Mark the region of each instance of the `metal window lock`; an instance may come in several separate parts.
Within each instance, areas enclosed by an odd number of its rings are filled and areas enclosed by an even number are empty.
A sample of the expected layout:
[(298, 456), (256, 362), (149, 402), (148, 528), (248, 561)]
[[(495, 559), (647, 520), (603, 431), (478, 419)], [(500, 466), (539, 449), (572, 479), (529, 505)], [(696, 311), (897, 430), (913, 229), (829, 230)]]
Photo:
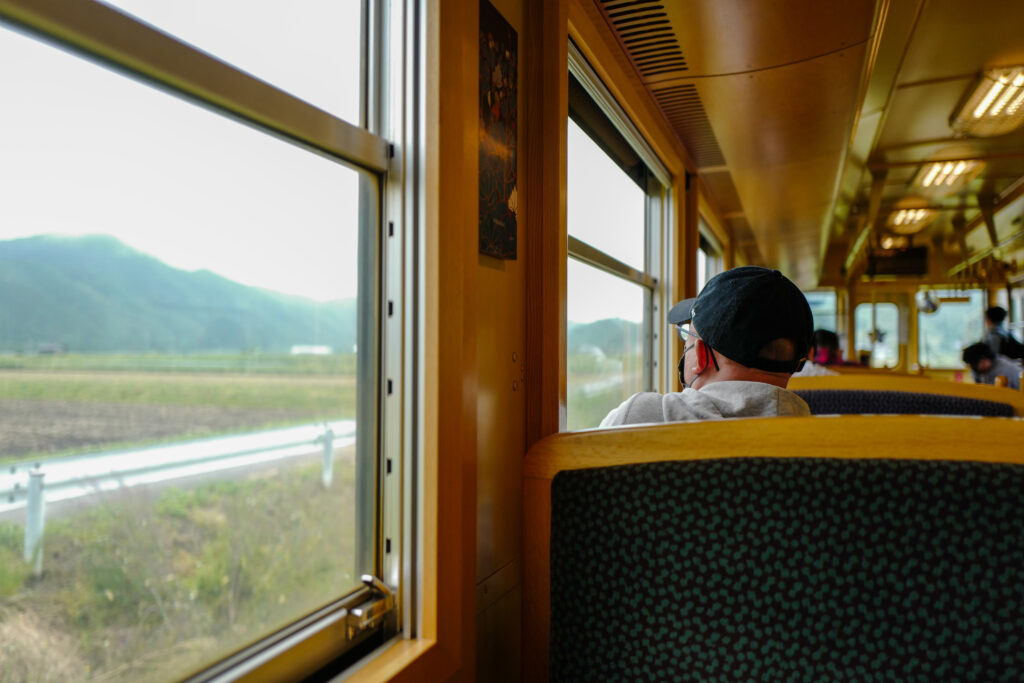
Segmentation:
[(363, 632), (381, 623), (394, 609), (395, 604), (393, 592), (379, 579), (369, 574), (363, 574), (361, 579), (371, 592), (371, 597), (359, 605), (350, 609), (347, 616), (347, 626), (349, 641)]

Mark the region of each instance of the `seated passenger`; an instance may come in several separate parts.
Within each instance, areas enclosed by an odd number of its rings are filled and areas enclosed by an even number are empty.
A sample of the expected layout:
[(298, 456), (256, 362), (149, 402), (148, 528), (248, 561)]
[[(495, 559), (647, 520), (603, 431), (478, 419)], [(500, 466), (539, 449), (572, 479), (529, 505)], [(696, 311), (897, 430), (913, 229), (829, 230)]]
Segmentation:
[(668, 322), (675, 325), (685, 345), (678, 367), (683, 391), (665, 394), (647, 392), (635, 394), (609, 413), (601, 423), (602, 427), (636, 423), (690, 421), (736, 417), (791, 415), (810, 415), (809, 407), (801, 398), (785, 389), (791, 374), (802, 366), (810, 345), (814, 325), (810, 308), (802, 292), (778, 271), (754, 266), (744, 266), (723, 272), (711, 279), (697, 297), (677, 303), (668, 314)]
[(996, 377), (1001, 376), (1006, 377), (1010, 388), (1019, 390), (1022, 367), (1007, 357), (994, 353), (986, 342), (978, 342), (964, 349), (962, 356), (963, 361), (970, 366), (975, 383), (994, 384)]
[(827, 376), (840, 374), (836, 371), (829, 369), (827, 365), (840, 365), (845, 364), (840, 354), (838, 336), (833, 332), (823, 329), (819, 329), (814, 331), (807, 361), (799, 371), (793, 373), (793, 377)]
[(1019, 359), (1024, 358), (1024, 347), (1004, 326), (1004, 322), (1007, 316), (1007, 312), (1003, 307), (995, 306), (987, 309), (985, 313), (986, 333), (985, 342), (994, 353), (1012, 359)]

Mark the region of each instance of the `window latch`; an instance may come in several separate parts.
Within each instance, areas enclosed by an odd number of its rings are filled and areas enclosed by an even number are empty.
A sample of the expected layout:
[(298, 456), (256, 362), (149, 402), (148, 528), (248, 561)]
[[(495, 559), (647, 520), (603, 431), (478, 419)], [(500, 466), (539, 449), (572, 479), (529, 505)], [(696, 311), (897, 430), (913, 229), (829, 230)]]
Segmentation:
[(388, 615), (393, 613), (395, 605), (394, 593), (379, 579), (369, 574), (365, 574), (361, 576), (362, 582), (369, 588), (371, 595), (367, 600), (348, 611), (347, 622), (348, 637), (350, 641), (363, 632), (380, 624)]

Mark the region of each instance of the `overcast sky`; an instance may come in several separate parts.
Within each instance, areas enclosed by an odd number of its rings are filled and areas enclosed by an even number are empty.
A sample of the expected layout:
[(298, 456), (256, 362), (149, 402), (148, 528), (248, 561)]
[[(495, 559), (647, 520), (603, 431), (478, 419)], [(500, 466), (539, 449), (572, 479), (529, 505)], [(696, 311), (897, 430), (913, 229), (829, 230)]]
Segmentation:
[[(0, 109), (0, 240), (42, 234), (108, 234), (177, 268), (208, 269), (245, 284), (325, 300), (356, 296), (356, 172), (178, 98), (0, 25), (0, 86), (5, 102)], [(292, 0), (284, 13), (278, 0), (123, 0), (107, 3), (349, 121), (358, 113), (359, 0)], [(568, 232), (640, 270), (643, 266), (644, 193), (571, 122), (569, 133)], [(569, 318), (577, 323), (617, 316), (638, 321), (642, 318), (642, 289), (571, 261), (569, 269)]]
[[(608, 254), (640, 271), (644, 269), (644, 250), (645, 194), (571, 119), (568, 124), (567, 165), (567, 222), (569, 234)], [(590, 322), (605, 318), (619, 318), (640, 322), (643, 316), (643, 291), (641, 287), (570, 259), (568, 269), (567, 317), (570, 322)]]
[[(0, 240), (40, 234), (108, 234), (173, 266), (189, 270), (205, 268), (242, 283), (326, 301), (356, 295), (356, 172), (343, 166), (8, 29), (0, 27), (0, 87), (5, 99), (0, 111)], [(284, 13), (276, 1), (216, 2), (212, 0), (124, 0), (119, 3), (138, 16), (332, 112), (351, 117), (358, 109), (358, 1), (295, 0)]]

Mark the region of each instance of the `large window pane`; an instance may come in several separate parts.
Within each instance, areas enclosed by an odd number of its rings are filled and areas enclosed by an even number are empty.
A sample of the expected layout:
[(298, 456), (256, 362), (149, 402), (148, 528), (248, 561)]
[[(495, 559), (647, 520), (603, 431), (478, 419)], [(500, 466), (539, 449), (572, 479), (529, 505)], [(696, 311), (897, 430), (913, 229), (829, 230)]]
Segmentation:
[(165, 32), (349, 122), (359, 124), (361, 55), (362, 45), (360, 28), (362, 0), (304, 0), (285, 4), (270, 0), (103, 0), (108, 4), (134, 16)]
[[(892, 303), (862, 303), (855, 308), (855, 341), (858, 354), (862, 361), (865, 356), (870, 359), (869, 366), (878, 368), (895, 367), (899, 364), (899, 317), (897, 305)], [(874, 306), (874, 318), (872, 312)]]
[(607, 413), (632, 394), (643, 390), (644, 334), (643, 327), (644, 289), (639, 286), (569, 258), (568, 268), (567, 429), (595, 428)]
[(982, 339), (984, 333), (983, 328), (985, 293), (980, 290), (960, 291), (933, 291), (940, 303), (933, 313), (918, 312), (918, 350), (919, 362), (923, 367), (938, 368), (961, 368), (966, 367), (962, 360), (962, 350), (967, 346)]
[[(359, 210), (358, 172), (0, 27), (0, 188), (0, 454), (0, 672), (23, 671), (27, 680), (173, 680), (300, 617), (356, 587), (356, 401)], [(26, 491), (41, 472), (45, 507), (36, 508)]]
[(568, 233), (595, 248), (640, 271), (644, 271), (645, 225), (646, 194), (571, 118), (568, 122), (567, 219)]
[(814, 330), (823, 329), (837, 333), (837, 298), (835, 292), (828, 291), (826, 292), (805, 292), (805, 297), (812, 311)]
[(705, 236), (710, 230), (702, 217), (699, 220), (700, 236), (696, 259), (697, 275), (697, 291), (702, 290), (705, 284), (722, 270), (721, 250), (709, 239)]

